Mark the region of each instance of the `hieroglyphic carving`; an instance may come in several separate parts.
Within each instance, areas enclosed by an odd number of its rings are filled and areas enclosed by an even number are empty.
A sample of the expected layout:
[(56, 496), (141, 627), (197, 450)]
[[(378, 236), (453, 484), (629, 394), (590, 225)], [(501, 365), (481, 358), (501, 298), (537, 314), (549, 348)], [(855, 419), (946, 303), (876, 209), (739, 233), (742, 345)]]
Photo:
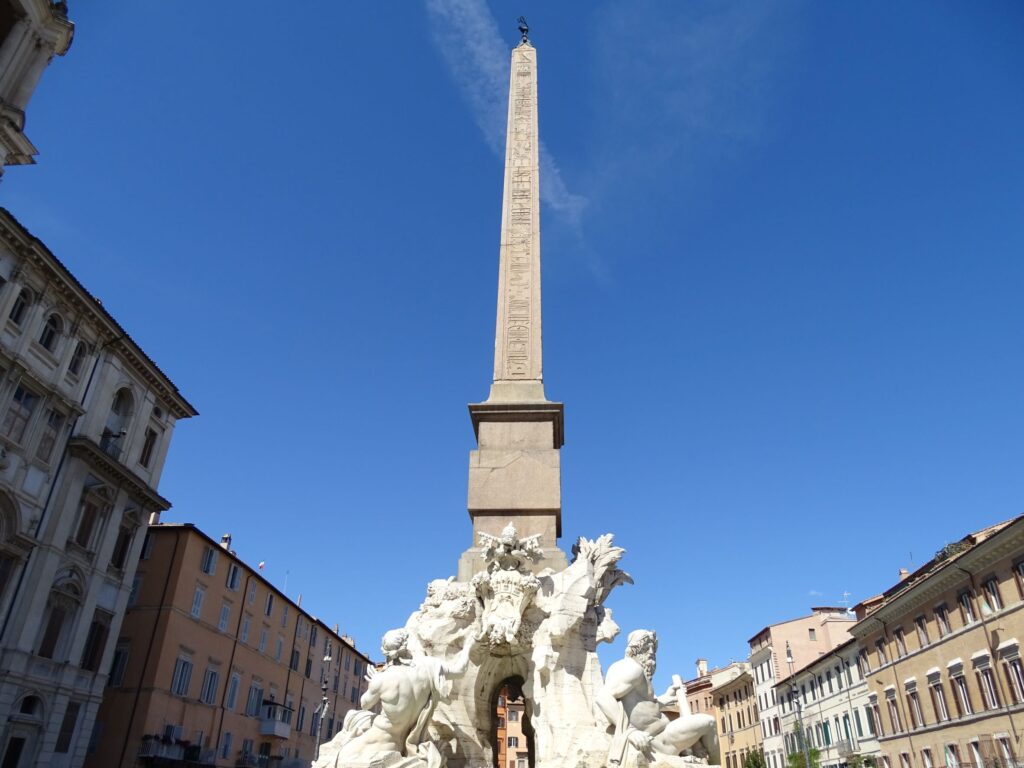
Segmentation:
[(531, 362), (533, 355), (533, 324), (540, 318), (533, 318), (534, 240), (538, 168), (535, 79), (533, 52), (521, 46), (516, 52), (511, 93), (512, 105), (510, 117), (506, 201), (506, 216), (504, 282), (505, 317), (504, 360), (502, 376), (511, 379), (531, 378)]

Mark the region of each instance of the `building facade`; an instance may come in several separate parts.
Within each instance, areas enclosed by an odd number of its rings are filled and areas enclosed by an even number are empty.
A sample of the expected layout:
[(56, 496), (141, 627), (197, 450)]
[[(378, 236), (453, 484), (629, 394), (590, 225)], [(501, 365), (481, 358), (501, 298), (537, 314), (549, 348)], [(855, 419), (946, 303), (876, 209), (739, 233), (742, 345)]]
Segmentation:
[(170, 506), (157, 489), (176, 421), (197, 413), (165, 375), (64, 265), (5, 210), (0, 210), (0, 617), (0, 764), (8, 768), (41, 764), (58, 767), (82, 765), (148, 523)]
[(742, 768), (748, 754), (760, 747), (759, 728), (759, 721), (753, 681), (749, 665), (745, 663), (739, 663), (733, 668), (734, 674), (729, 675), (710, 691), (716, 707), (719, 740), (724, 768)]
[[(812, 607), (810, 615), (766, 626), (749, 640), (750, 653), (749, 660), (755, 684), (755, 696), (758, 706), (762, 743), (768, 768), (783, 768), (786, 764), (787, 751), (782, 728), (782, 714), (776, 691), (777, 684), (794, 670), (803, 667), (850, 638), (848, 629), (855, 622), (844, 607)], [(787, 649), (793, 660), (792, 668), (788, 663)]]
[(529, 768), (530, 737), (524, 729), (526, 718), (525, 702), (521, 690), (517, 687), (506, 686), (499, 692), (497, 704), (497, 729), (495, 742), (496, 768)]
[(74, 25), (67, 19), (67, 2), (50, 0), (0, 0), (0, 175), (7, 165), (33, 164), (37, 150), (25, 134), (26, 108), (44, 70), (55, 55), (65, 55), (73, 39)]
[[(365, 678), (369, 659), (342, 636), (288, 598), (230, 550), (230, 536), (218, 543), (190, 524), (159, 524), (150, 528), (132, 590), (132, 597), (111, 663), (109, 683), (86, 767), (95, 768), (161, 765), (308, 767), (320, 744), (341, 729), (345, 713), (356, 708), (367, 685)], [(320, 717), (325, 684), (328, 704), (325, 718)]]
[(858, 622), (851, 630), (862, 648), (858, 660), (867, 682), (884, 768), (913, 768), (1013, 766), (1020, 758), (1024, 728), (1024, 666), (1021, 661), (1019, 639), (1024, 637), (1024, 516), (978, 531), (940, 550), (933, 559), (873, 600), (857, 605)]
[[(860, 673), (858, 662), (860, 645), (852, 638), (786, 678), (776, 686), (776, 699), (780, 702), (781, 726), (787, 753), (797, 753), (802, 749), (797, 737), (801, 719), (808, 744), (818, 749), (820, 768), (841, 768), (849, 764), (852, 755), (875, 758), (879, 752), (874, 716), (869, 698), (867, 682)], [(800, 714), (798, 719), (797, 699), (800, 705)]]

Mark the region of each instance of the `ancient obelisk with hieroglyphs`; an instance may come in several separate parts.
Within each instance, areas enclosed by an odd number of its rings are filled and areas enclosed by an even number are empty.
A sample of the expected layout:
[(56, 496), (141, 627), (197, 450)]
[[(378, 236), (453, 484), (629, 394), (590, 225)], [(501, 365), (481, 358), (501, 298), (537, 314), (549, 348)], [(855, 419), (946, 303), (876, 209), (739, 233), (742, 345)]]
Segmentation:
[(499, 261), (499, 273), (493, 380), (487, 401), (469, 406), (478, 446), (470, 455), (468, 509), (473, 525), (473, 545), (460, 559), (459, 579), (466, 580), (483, 567), (478, 548), (480, 532), (496, 536), (511, 522), (520, 537), (538, 535), (546, 557), (535, 567), (562, 569), (567, 560), (556, 544), (561, 534), (560, 451), (563, 441), (563, 405), (545, 399), (542, 370), (539, 151), (537, 106), (537, 54), (524, 35), (523, 40), (512, 52)]

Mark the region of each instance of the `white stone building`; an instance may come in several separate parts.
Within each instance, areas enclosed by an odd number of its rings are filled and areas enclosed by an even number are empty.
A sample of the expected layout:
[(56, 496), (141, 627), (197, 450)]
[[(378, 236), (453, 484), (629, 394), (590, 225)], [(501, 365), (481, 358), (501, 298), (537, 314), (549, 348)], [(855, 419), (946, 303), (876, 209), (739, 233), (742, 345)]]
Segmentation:
[(823, 768), (839, 768), (846, 765), (852, 755), (876, 757), (880, 754), (867, 680), (862, 676), (858, 665), (859, 643), (852, 638), (794, 673), (776, 686), (776, 697), (780, 704), (780, 722), (788, 754), (802, 749), (796, 738), (798, 720), (794, 696), (799, 698), (803, 709), (801, 714), (809, 745), (820, 750), (819, 765)]
[(6, 165), (33, 164), (37, 150), (25, 134), (26, 108), (42, 74), (54, 55), (64, 55), (72, 42), (74, 26), (67, 18), (67, 5), (63, 0), (0, 0), (0, 175)]
[(0, 765), (9, 768), (43, 765), (59, 768), (82, 765), (110, 666), (148, 522), (171, 506), (156, 490), (176, 421), (197, 414), (176, 387), (64, 265), (5, 210), (0, 208), (0, 725)]

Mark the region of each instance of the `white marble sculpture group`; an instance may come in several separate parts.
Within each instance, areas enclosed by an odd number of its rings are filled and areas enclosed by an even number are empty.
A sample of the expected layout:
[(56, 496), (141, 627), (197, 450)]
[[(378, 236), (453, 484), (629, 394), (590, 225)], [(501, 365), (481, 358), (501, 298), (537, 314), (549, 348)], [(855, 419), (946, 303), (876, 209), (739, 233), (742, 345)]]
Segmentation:
[[(641, 768), (654, 764), (668, 768), (720, 762), (714, 719), (706, 714), (690, 714), (679, 679), (659, 698), (651, 687), (658, 641), (653, 631), (637, 630), (629, 635), (625, 656), (602, 674), (596, 651), (597, 644), (613, 640), (620, 631), (604, 601), (615, 587), (632, 579), (617, 566), (624, 550), (613, 545), (611, 534), (591, 540), (581, 538), (574, 548), (575, 560), (562, 570), (530, 571), (539, 554), (536, 537), (519, 538), (512, 524), (498, 538), (482, 534), (480, 544), (487, 568), (468, 582), (441, 579), (429, 583), (425, 600), (402, 629), (389, 631), (383, 638), (384, 669), (372, 673), (359, 710), (349, 713), (335, 738), (323, 746), (314, 768), (493, 768), (496, 698), (506, 683), (521, 686), (533, 735), (532, 768)], [(666, 705), (678, 705), (679, 717), (670, 721), (661, 710)]]

